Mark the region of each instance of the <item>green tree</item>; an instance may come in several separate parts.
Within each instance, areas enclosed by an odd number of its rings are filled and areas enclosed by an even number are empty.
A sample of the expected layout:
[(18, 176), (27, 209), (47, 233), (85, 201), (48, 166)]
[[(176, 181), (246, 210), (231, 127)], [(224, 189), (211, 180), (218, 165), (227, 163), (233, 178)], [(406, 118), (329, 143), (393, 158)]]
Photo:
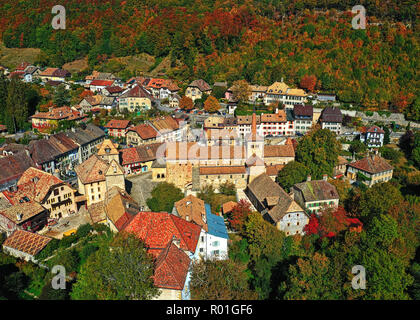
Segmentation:
[(204, 259), (193, 264), (192, 269), (192, 273), (190, 285), (191, 295), (192, 299), (199, 300), (249, 300), (256, 299), (256, 293), (250, 290), (248, 282), (248, 277), (245, 271), (246, 267), (244, 264), (230, 260), (205, 260)]
[(53, 98), (54, 103), (57, 107), (66, 106), (68, 106), (70, 102), (71, 97), (69, 92), (65, 87), (64, 85), (59, 85), (56, 90), (54, 96), (54, 100)]
[(173, 207), (174, 203), (180, 200), (184, 197), (182, 191), (173, 184), (165, 182), (160, 182), (162, 183), (157, 184), (155, 188), (151, 191), (151, 198), (147, 199), (147, 204), (150, 210), (157, 212), (159, 211), (172, 212)]
[(158, 290), (154, 287), (152, 278), (153, 274), (153, 262), (151, 256), (147, 253), (143, 242), (130, 234), (118, 233), (109, 245), (103, 244), (100, 249), (90, 256), (82, 267), (77, 281), (73, 286), (71, 295), (72, 299), (81, 300), (87, 299), (104, 300), (148, 300), (158, 295)]
[(302, 182), (306, 180), (310, 172), (306, 166), (301, 163), (295, 161), (291, 161), (285, 165), (283, 169), (279, 171), (277, 176), (276, 181), (286, 192), (290, 192), (290, 189), (294, 184)]
[(333, 175), (333, 168), (338, 164), (338, 158), (341, 148), (341, 144), (336, 138), (336, 134), (327, 129), (316, 129), (311, 131), (299, 141), (296, 151), (296, 161), (301, 163), (308, 168), (313, 179), (321, 179), (324, 174)]

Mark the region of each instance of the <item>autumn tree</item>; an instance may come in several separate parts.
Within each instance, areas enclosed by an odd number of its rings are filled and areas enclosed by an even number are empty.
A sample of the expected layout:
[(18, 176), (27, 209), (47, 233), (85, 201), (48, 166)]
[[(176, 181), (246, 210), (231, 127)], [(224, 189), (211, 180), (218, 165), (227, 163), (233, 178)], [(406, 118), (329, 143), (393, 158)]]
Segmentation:
[(245, 222), (246, 222), (248, 217), (251, 212), (250, 205), (250, 203), (243, 199), (241, 199), (236, 206), (232, 209), (232, 214), (231, 212), (230, 217), (228, 220), (232, 228), (240, 232), (244, 232)]
[(182, 199), (184, 196), (181, 189), (177, 188), (173, 183), (162, 182), (157, 184), (154, 188), (151, 193), (151, 198), (147, 199), (147, 204), (150, 210), (157, 212), (159, 211), (172, 212), (173, 207), (174, 203)]
[(244, 80), (238, 80), (233, 82), (232, 89), (232, 97), (234, 101), (243, 102), (241, 103), (246, 102), (249, 100), (249, 96), (251, 95), (251, 90), (249, 84)]
[(220, 104), (218, 100), (214, 97), (213, 96), (209, 96), (204, 103), (204, 110), (210, 113), (213, 113), (218, 111), (219, 109), (220, 111)]
[(180, 99), (179, 103), (179, 107), (184, 110), (188, 111), (193, 109), (194, 107), (194, 103), (192, 99), (186, 96), (184, 96)]
[(313, 92), (317, 83), (317, 79), (315, 75), (304, 75), (301, 80), (300, 83), (300, 87), (310, 92)]

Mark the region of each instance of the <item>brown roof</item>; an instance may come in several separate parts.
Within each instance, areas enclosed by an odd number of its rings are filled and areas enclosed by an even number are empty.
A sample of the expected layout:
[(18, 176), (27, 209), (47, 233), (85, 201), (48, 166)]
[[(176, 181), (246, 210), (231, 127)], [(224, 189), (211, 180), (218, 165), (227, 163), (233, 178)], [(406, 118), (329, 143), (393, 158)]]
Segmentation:
[(34, 256), (40, 252), (52, 239), (38, 234), (25, 231), (21, 230), (16, 230), (11, 236), (7, 238), (3, 244), (3, 246), (11, 248), (21, 252), (27, 253), (28, 254)]
[(170, 116), (164, 116), (166, 117), (155, 118), (155, 119), (151, 121), (152, 126), (156, 129), (161, 133), (163, 133), (173, 131), (179, 129), (179, 125), (177, 121), (173, 118)]
[(145, 140), (149, 139), (156, 138), (156, 137), (158, 133), (151, 125), (147, 124), (141, 124), (134, 127), (128, 129), (128, 131), (132, 131), (137, 133), (141, 138), (141, 139)]
[[(240, 125), (251, 125), (252, 123), (252, 115), (244, 115), (242, 116), (237, 116), (237, 124)], [(261, 117), (258, 115), (256, 115), (256, 120), (257, 124), (260, 124), (261, 122)]]
[(323, 109), (320, 119), (323, 122), (337, 122), (341, 123), (343, 117), (340, 109), (335, 107), (325, 107), (327, 108)]
[(302, 195), (305, 202), (309, 202), (323, 200), (335, 199), (339, 199), (339, 196), (335, 186), (326, 181), (322, 180), (314, 180), (310, 181), (306, 181), (301, 183), (296, 184), (292, 187), (300, 191)]
[(294, 150), (293, 145), (287, 144), (283, 145), (264, 145), (264, 156), (265, 158), (270, 157), (295, 157), (295, 153)]
[(296, 116), (302, 116), (311, 117), (312, 119), (313, 113), (313, 107), (310, 105), (295, 105), (293, 110), (294, 110), (295, 117)]
[(97, 155), (118, 155), (119, 153), (118, 149), (118, 144), (114, 143), (109, 139), (106, 139), (97, 147), (98, 149)]
[(102, 201), (90, 205), (89, 207), (88, 205), (88, 212), (90, 216), (91, 220), (93, 224), (102, 222), (102, 221), (106, 220), (106, 215), (105, 210), (104, 201)]
[(125, 93), (120, 96), (120, 99), (129, 98), (129, 97), (144, 98), (149, 98), (147, 99), (153, 100), (153, 97), (149, 94), (147, 90), (146, 90), (142, 87), (138, 85), (137, 85)]
[[(35, 216), (47, 210), (43, 206), (36, 202), (31, 201), (21, 203), (19, 202), (15, 203), (10, 207), (0, 211), (0, 214), (4, 216), (15, 223), (20, 225), (21, 224)], [(22, 215), (18, 221), (17, 215)]]
[(124, 165), (132, 164), (144, 162), (155, 160), (157, 157), (157, 152), (162, 143), (151, 143), (153, 144), (141, 145), (136, 147), (123, 149), (120, 151), (122, 160), (121, 164)]
[(201, 92), (205, 92), (211, 90), (211, 88), (209, 84), (203, 80), (201, 79), (200, 79), (192, 81), (189, 85), (189, 87), (197, 87)]
[(239, 203), (232, 201), (231, 201), (224, 203), (222, 206), (222, 210), (224, 214), (231, 212), (238, 204)]
[(205, 205), (204, 201), (192, 195), (190, 195), (174, 203), (174, 207), (175, 207), (180, 217), (184, 219), (195, 223), (203, 228), (207, 233), (208, 227), (206, 221), (206, 216)]
[(393, 168), (385, 159), (376, 155), (368, 157), (366, 157), (353, 163), (347, 164), (350, 166), (355, 168), (372, 174), (392, 170)]
[(167, 160), (198, 160), (221, 159), (244, 159), (246, 155), (245, 148), (244, 146), (228, 146), (224, 145), (220, 146), (200, 146), (193, 142), (167, 142), (166, 145), (165, 155)]
[(0, 158), (0, 185), (6, 183), (10, 181), (19, 179), (24, 172), (30, 167), (35, 166), (35, 164), (32, 159), (28, 156), (26, 152), (22, 151), (12, 155)]
[(279, 164), (274, 165), (266, 166), (266, 174), (270, 176), (277, 176), (279, 171), (283, 169), (285, 165)]
[(107, 191), (105, 198), (105, 207), (106, 217), (111, 220), (114, 225), (120, 232), (125, 226), (140, 210), (139, 206), (129, 194), (124, 190), (118, 187), (114, 187)]
[(270, 114), (262, 114), (261, 117), (261, 122), (264, 123), (272, 123), (285, 122), (287, 121), (286, 112), (283, 110), (278, 110), (278, 113)]
[(109, 166), (106, 162), (101, 159), (95, 154), (88, 159), (84, 162), (76, 167), (75, 170), (79, 179), (80, 179), (83, 184), (87, 184), (95, 182), (105, 181), (105, 174)]
[(247, 193), (251, 193), (258, 201), (258, 202), (268, 210), (267, 212), (271, 219), (276, 223), (283, 218), (283, 217), (288, 211), (292, 206), (296, 208), (300, 211), (303, 211), (287, 193), (265, 173), (263, 173), (252, 180), (252, 181), (248, 186), (246, 190)]

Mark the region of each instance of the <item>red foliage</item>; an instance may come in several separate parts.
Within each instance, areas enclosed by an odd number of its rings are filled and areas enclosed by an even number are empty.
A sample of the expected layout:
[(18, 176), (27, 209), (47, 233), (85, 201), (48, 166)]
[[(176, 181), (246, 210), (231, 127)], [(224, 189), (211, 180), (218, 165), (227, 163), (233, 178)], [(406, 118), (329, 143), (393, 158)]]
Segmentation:
[(231, 218), (229, 219), (228, 220), (232, 228), (240, 232), (243, 228), (245, 223), (248, 216), (251, 212), (250, 207), (250, 203), (245, 200), (241, 199), (236, 206), (232, 209)]
[(300, 82), (300, 87), (307, 90), (308, 91), (312, 92), (314, 89), (316, 85), (317, 81), (317, 79), (315, 75), (304, 75)]

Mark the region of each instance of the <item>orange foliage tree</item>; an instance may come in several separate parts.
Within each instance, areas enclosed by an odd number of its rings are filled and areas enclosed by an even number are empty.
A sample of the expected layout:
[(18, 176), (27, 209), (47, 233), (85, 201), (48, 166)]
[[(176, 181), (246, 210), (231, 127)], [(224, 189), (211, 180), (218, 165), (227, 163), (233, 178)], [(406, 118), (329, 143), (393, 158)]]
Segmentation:
[(204, 103), (204, 110), (208, 111), (206, 112), (212, 113), (217, 112), (220, 108), (220, 104), (218, 100), (214, 97), (213, 96), (209, 96)]
[(184, 110), (189, 110), (193, 109), (194, 105), (193, 100), (190, 98), (186, 96), (183, 96), (179, 102), (179, 107)]

